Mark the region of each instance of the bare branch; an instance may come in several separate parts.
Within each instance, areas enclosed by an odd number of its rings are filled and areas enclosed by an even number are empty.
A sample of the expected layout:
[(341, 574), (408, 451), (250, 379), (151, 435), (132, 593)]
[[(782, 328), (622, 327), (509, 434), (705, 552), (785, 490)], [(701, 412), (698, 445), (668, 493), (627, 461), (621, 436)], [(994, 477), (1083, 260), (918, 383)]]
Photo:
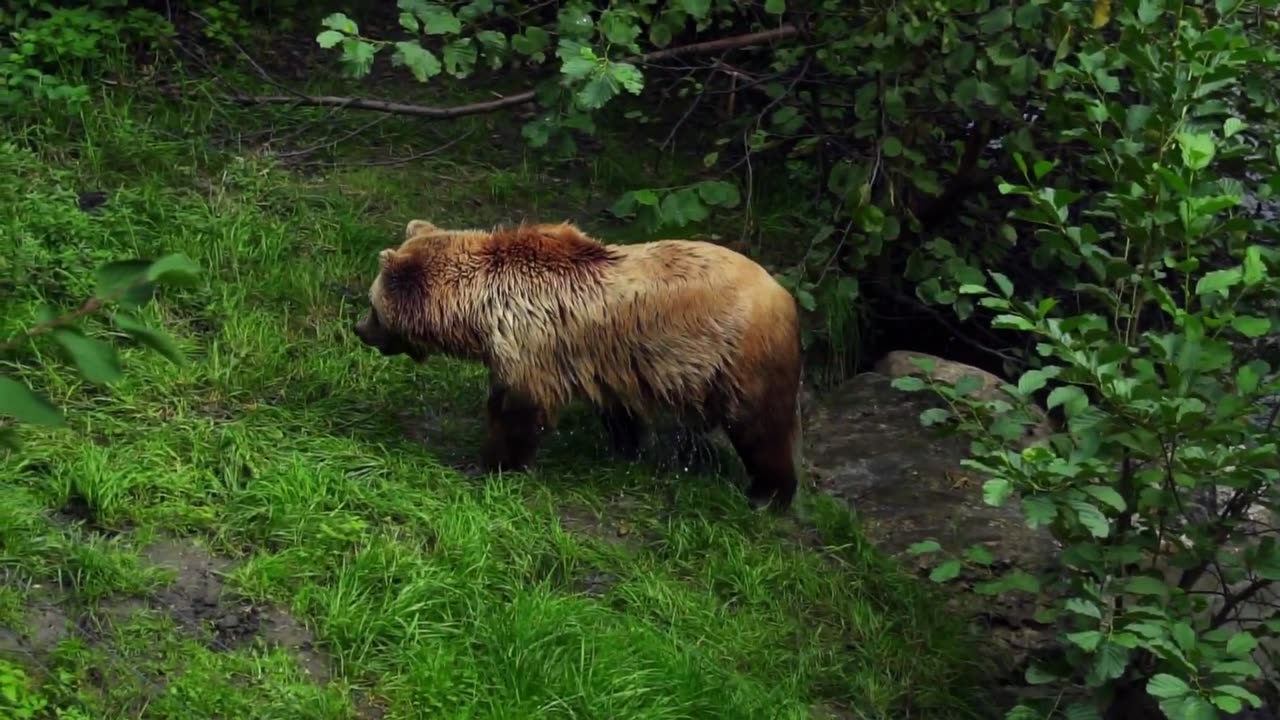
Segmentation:
[[(243, 105), (272, 104), (291, 104), (299, 106), (319, 106), (357, 109), (438, 119), (449, 119), (492, 112), (534, 101), (537, 91), (529, 90), (493, 100), (446, 107), (428, 106), (373, 99), (336, 96), (307, 96), (285, 95), (257, 96), (234, 95), (229, 99)], [(797, 36), (799, 31), (792, 25), (785, 25), (775, 29), (724, 38), (646, 53), (642, 55), (625, 58), (622, 62), (649, 62), (672, 57), (711, 53), (760, 45)]]

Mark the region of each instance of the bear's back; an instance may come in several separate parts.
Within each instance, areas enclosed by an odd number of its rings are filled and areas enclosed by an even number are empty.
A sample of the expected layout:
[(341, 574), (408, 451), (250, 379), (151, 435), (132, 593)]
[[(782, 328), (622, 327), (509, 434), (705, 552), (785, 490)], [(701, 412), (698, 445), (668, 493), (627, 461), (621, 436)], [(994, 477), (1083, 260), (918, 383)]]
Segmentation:
[(697, 409), (704, 405), (718, 382), (722, 382), (747, 347), (760, 344), (766, 335), (794, 327), (794, 301), (764, 268), (743, 255), (712, 243), (684, 240), (661, 240), (633, 245), (609, 245), (615, 260), (604, 267), (590, 288), (566, 289), (544, 299), (550, 306), (542, 317), (558, 320), (551, 324), (531, 319), (526, 332), (517, 332), (506, 344), (512, 372), (526, 367), (552, 371), (539, 378), (525, 377), (526, 384), (559, 386), (547, 389), (562, 403), (572, 394), (583, 394), (598, 402), (611, 396), (638, 411), (650, 411), (656, 406)]

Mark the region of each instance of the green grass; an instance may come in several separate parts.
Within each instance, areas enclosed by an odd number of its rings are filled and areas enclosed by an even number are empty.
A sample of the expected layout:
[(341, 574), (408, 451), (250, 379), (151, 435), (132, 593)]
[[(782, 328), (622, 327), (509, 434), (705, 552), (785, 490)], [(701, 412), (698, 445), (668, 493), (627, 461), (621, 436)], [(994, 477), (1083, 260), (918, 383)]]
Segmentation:
[[(349, 332), (381, 248), (394, 242), (408, 218), (484, 226), (525, 213), (600, 223), (575, 211), (636, 183), (643, 170), (607, 154), (576, 175), (482, 139), (504, 125), (489, 118), (433, 127), (394, 118), (339, 155), (349, 159), (376, 147), (426, 148), (469, 126), (480, 137), (419, 161), (392, 166), (351, 165), (296, 171), (228, 148), (229, 130), (322, 117), (323, 112), (277, 111), (228, 115), (210, 105), (161, 103), (127, 95), (101, 95), (78, 116), (15, 122), (0, 146), (0, 284), (0, 338), (33, 324), (42, 303), (70, 309), (92, 290), (92, 271), (101, 261), (184, 251), (208, 271), (197, 289), (165, 292), (146, 313), (174, 335), (191, 359), (184, 369), (137, 348), (123, 350), (126, 378), (107, 390), (80, 382), (46, 342), (24, 347), (5, 371), (19, 373), (67, 409), (71, 429), (46, 432), (22, 428), (23, 450), (0, 460), (0, 627), (28, 620), (39, 603), (53, 604), (83, 627), (41, 653), (15, 655), (37, 684), (31, 689), (73, 718), (579, 717), (590, 718), (804, 718), (821, 709), (854, 718), (978, 717), (976, 645), (918, 582), (902, 574), (864, 542), (849, 515), (824, 498), (806, 498), (803, 522), (751, 513), (735, 477), (672, 476), (648, 462), (620, 465), (598, 450), (602, 435), (584, 412), (569, 416), (530, 474), (483, 476), (456, 469), (473, 458), (482, 436), (483, 368), (439, 359), (419, 368), (361, 348)], [(155, 541), (177, 536), (228, 560), (227, 587), (245, 602), (287, 613), (308, 627), (332, 676), (324, 684), (307, 675), (291, 647), (221, 643), (162, 609), (126, 601), (172, 590), (174, 578), (143, 554)], [(110, 202), (93, 215), (76, 209), (76, 191), (108, 190)], [(331, 137), (368, 119), (335, 119)]]

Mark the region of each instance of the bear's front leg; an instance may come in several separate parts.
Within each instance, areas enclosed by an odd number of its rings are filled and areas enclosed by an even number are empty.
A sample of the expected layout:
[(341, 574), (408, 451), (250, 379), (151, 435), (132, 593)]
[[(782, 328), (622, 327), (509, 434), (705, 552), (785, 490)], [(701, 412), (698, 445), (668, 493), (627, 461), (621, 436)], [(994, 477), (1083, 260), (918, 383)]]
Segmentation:
[(527, 468), (532, 462), (545, 427), (546, 415), (544, 410), (524, 394), (514, 390), (505, 385), (496, 384), (491, 386), (487, 403), (488, 435), (483, 454), (484, 463), (489, 470), (518, 471)]

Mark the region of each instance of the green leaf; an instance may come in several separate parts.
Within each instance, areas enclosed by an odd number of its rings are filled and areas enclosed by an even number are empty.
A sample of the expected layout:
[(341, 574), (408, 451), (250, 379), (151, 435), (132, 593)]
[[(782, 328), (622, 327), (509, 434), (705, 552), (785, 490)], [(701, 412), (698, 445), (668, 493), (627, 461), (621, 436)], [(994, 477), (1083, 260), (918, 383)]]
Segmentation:
[(368, 74), (372, 66), (378, 47), (370, 43), (353, 38), (349, 38), (343, 41), (343, 52), (341, 60), (345, 72), (356, 78), (362, 78)]
[(1240, 283), (1242, 279), (1242, 268), (1230, 268), (1223, 270), (1216, 270), (1208, 272), (1196, 282), (1195, 293), (1199, 296), (1216, 293), (1225, 298), (1228, 294), (1229, 289)]
[(112, 317), (114, 324), (121, 330), (141, 344), (151, 348), (178, 366), (185, 366), (187, 360), (174, 341), (167, 333), (147, 326), (135, 317), (123, 312), (116, 312)]
[(402, 28), (411, 33), (416, 34), (420, 32), (421, 26), (419, 21), (413, 13), (409, 12), (404, 12), (399, 15), (398, 21)]
[(1082, 490), (1097, 500), (1110, 507), (1118, 512), (1123, 512), (1126, 508), (1126, 504), (1122, 496), (1114, 489), (1110, 487), (1102, 485), (1090, 485), (1082, 487)]
[(989, 550), (981, 545), (975, 544), (966, 549), (964, 553), (965, 559), (974, 564), (984, 566), (989, 566), (994, 562), (994, 558)]
[(201, 272), (200, 267), (184, 254), (176, 253), (161, 258), (153, 262), (146, 272), (147, 281), (172, 285), (189, 287), (195, 285)]
[(1187, 133), (1183, 132), (1176, 136), (1182, 152), (1183, 165), (1192, 170), (1201, 170), (1208, 166), (1215, 156), (1216, 148), (1212, 135), (1195, 133)]
[(1058, 515), (1057, 506), (1052, 499), (1044, 496), (1022, 497), (1022, 507), (1028, 526), (1034, 529), (1051, 523)]
[(706, 17), (710, 11), (711, 7), (711, 0), (679, 0), (679, 6), (687, 13), (695, 19), (701, 19)]
[(415, 41), (401, 41), (396, 43), (396, 50), (392, 57), (392, 64), (398, 66), (407, 66), (418, 82), (424, 82), (437, 75), (442, 71), (442, 65), (438, 58), (429, 50), (425, 49)]
[(550, 37), (547, 31), (537, 26), (529, 26), (521, 34), (511, 36), (511, 42), (512, 48), (522, 55), (533, 57), (541, 55), (549, 47)]
[(709, 205), (730, 208), (736, 207), (742, 202), (737, 184), (725, 181), (703, 181), (696, 186), (699, 195), (705, 203)]
[(482, 47), (484, 55), (488, 58), (490, 67), (494, 69), (500, 68), (507, 54), (507, 37), (503, 33), (490, 30), (484, 30), (476, 33), (475, 37)]
[(1156, 21), (1164, 12), (1163, 4), (1162, 0), (1140, 0), (1137, 15), (1139, 20), (1142, 25), (1149, 25)]
[(110, 344), (97, 339), (88, 337), (76, 331), (64, 328), (52, 331), (53, 338), (65, 351), (84, 377), (89, 382), (100, 385), (110, 384), (119, 378), (122, 373), (115, 350)]
[[(605, 74), (601, 76), (592, 78), (576, 93), (575, 97), (584, 110), (599, 110), (611, 99), (618, 94), (618, 82)], [(684, 225), (685, 221), (676, 224)]]
[(1129, 135), (1137, 135), (1144, 129), (1154, 111), (1153, 107), (1146, 105), (1136, 104), (1127, 108), (1125, 119), (1125, 128)]
[(606, 72), (628, 92), (634, 95), (638, 95), (644, 87), (644, 77), (640, 70), (630, 63), (619, 63), (611, 62)]
[(330, 14), (322, 20), (322, 24), (326, 27), (350, 35), (358, 34), (358, 27), (356, 23), (348, 18), (345, 14), (339, 12)]
[(1029, 396), (1046, 386), (1048, 378), (1047, 374), (1042, 370), (1036, 369), (1032, 369), (1023, 374), (1018, 381), (1018, 392), (1025, 396)]
[(986, 504), (995, 507), (1002, 507), (1012, 492), (1012, 486), (1008, 479), (1000, 478), (992, 478), (984, 482), (983, 487), (983, 499)]
[(107, 263), (100, 267), (96, 274), (95, 296), (100, 300), (116, 300), (127, 306), (136, 307), (145, 304), (152, 296), (154, 288), (147, 280), (147, 271), (151, 264), (148, 260), (133, 259)]
[(777, 15), (781, 15), (785, 13), (786, 9), (786, 0), (765, 0), (765, 11), (770, 14)]
[(642, 30), (636, 22), (634, 15), (625, 11), (607, 10), (600, 16), (599, 29), (609, 43), (624, 46), (631, 46)]
[(1068, 504), (1075, 512), (1079, 521), (1094, 537), (1103, 538), (1109, 536), (1110, 524), (1106, 517), (1094, 505), (1081, 501), (1069, 501)]
[(1271, 326), (1270, 320), (1264, 317), (1250, 316), (1236, 316), (1232, 318), (1231, 324), (1234, 329), (1247, 337), (1254, 338), (1260, 337), (1266, 335), (1269, 331)]
[(965, 397), (971, 395), (983, 386), (983, 382), (981, 378), (972, 374), (967, 374), (962, 376), (954, 382), (952, 386), (955, 392), (958, 397)]
[(1262, 700), (1258, 696), (1246, 689), (1237, 685), (1226, 684), (1228, 685), (1219, 685), (1212, 689), (1218, 694), (1237, 698), (1247, 703), (1252, 707), (1256, 709), (1262, 706)]
[(1012, 591), (1036, 594), (1041, 591), (1041, 584), (1035, 577), (1023, 571), (1014, 571), (997, 580), (979, 584), (973, 589), (976, 593), (984, 595), (994, 595)]
[(1024, 674), (1024, 678), (1029, 685), (1042, 685), (1058, 681), (1059, 677), (1048, 670), (1037, 664), (1030, 664), (1027, 668)]
[(1103, 642), (1094, 656), (1094, 660), (1086, 679), (1090, 686), (1097, 687), (1117, 678), (1123, 674), (1128, 663), (1129, 655), (1128, 649), (1111, 642)]
[(900, 140), (893, 136), (888, 136), (881, 140), (881, 150), (884, 155), (888, 157), (897, 157), (901, 155), (904, 149)]
[(413, 9), (414, 14), (421, 20), (423, 25), (422, 32), (428, 35), (455, 35), (461, 32), (462, 28), (461, 22), (448, 7), (433, 3), (421, 3), (416, 5)]
[(941, 550), (941, 546), (938, 542), (931, 540), (927, 540), (914, 543), (907, 548), (909, 553), (915, 555), (933, 553)]
[(1229, 117), (1224, 121), (1223, 128), (1224, 137), (1231, 137), (1243, 130), (1245, 127), (1245, 123), (1237, 117)]
[(1211, 666), (1210, 672), (1214, 674), (1221, 674), (1234, 676), (1257, 677), (1261, 676), (1261, 670), (1254, 662), (1245, 660), (1220, 661)]
[(1002, 32), (1008, 29), (1013, 24), (1013, 13), (1012, 8), (1008, 5), (1003, 5), (986, 13), (979, 19), (978, 24), (979, 28), (983, 34), (994, 34)]
[(1065, 636), (1069, 641), (1087, 652), (1094, 652), (1097, 648), (1103, 636), (1101, 632), (1096, 630), (1087, 630), (1068, 634)]
[(470, 74), (478, 57), (478, 51), (472, 38), (458, 38), (445, 45), (442, 52), (442, 59), (446, 72), (457, 78), (462, 78)]
[(807, 290), (798, 288), (795, 292), (795, 295), (800, 305), (807, 311), (811, 312), (815, 310), (816, 306), (816, 300), (812, 294)]
[(997, 315), (993, 320), (991, 324), (993, 328), (1002, 329), (1009, 329), (1029, 331), (1034, 329), (1034, 325), (1028, 320), (1020, 316), (1008, 314)]
[(1238, 632), (1229, 640), (1226, 646), (1226, 653), (1233, 656), (1241, 657), (1246, 656), (1253, 652), (1258, 646), (1257, 640), (1249, 632)]
[(473, 22), (480, 19), (485, 15), (493, 12), (494, 8), (494, 4), (493, 0), (474, 0), (461, 8), (458, 12), (459, 18), (466, 22)]
[(327, 30), (320, 33), (316, 36), (316, 41), (318, 45), (324, 49), (330, 49), (336, 46), (346, 38), (341, 32), (333, 30)]
[(922, 390), (926, 387), (925, 381), (921, 378), (913, 376), (903, 376), (893, 380), (891, 386), (896, 389), (911, 392)]
[(946, 409), (940, 408), (929, 408), (920, 413), (919, 419), (921, 424), (927, 427), (944, 423), (949, 419), (950, 413)]
[(1042, 10), (1041, 6), (1034, 3), (1026, 3), (1020, 5), (1015, 13), (1014, 21), (1017, 27), (1024, 29), (1029, 29), (1037, 27), (1042, 22)]
[(1164, 673), (1153, 675), (1146, 687), (1148, 694), (1154, 697), (1165, 699), (1180, 697), (1191, 692), (1189, 685), (1184, 681), (1174, 676)]
[(1251, 365), (1244, 365), (1237, 370), (1236, 381), (1237, 389), (1240, 394), (1251, 394), (1257, 390), (1260, 382), (1260, 377), (1257, 371)]
[(1160, 710), (1171, 720), (1217, 720), (1218, 716), (1212, 705), (1202, 697), (1192, 694), (1164, 700), (1159, 702)]
[(1088, 406), (1088, 398), (1080, 387), (1072, 385), (1064, 385), (1056, 388), (1050, 393), (1046, 401), (1046, 406), (1049, 410), (1062, 405), (1069, 415), (1074, 415)]
[(61, 411), (43, 396), (17, 380), (0, 376), (0, 416), (9, 417), (19, 422), (46, 427), (61, 427), (65, 425), (65, 419)]
[(1245, 286), (1253, 286), (1263, 281), (1267, 275), (1267, 269), (1262, 259), (1262, 250), (1260, 246), (1250, 245), (1246, 251), (1242, 271), (1242, 278)]
[(1171, 634), (1178, 647), (1184, 652), (1188, 652), (1195, 648), (1197, 643), (1196, 635), (1194, 630), (1191, 626), (1184, 622), (1175, 622), (1170, 629)]
[(945, 583), (959, 576), (963, 564), (958, 560), (950, 560), (940, 564), (932, 570), (929, 576), (930, 580), (936, 583)]
[(960, 294), (973, 295), (983, 295), (988, 294), (988, 290), (984, 285), (968, 284), (962, 284), (957, 290)]
[(1127, 582), (1125, 586), (1125, 592), (1136, 595), (1166, 597), (1169, 592), (1167, 584), (1162, 580), (1154, 577), (1146, 576), (1132, 576)]
[[(1008, 298), (1012, 296), (1014, 290), (1014, 286), (1007, 276), (999, 272), (993, 271), (988, 271), (988, 273), (996, 284), (1004, 297)], [(1010, 226), (1004, 225), (1011, 231), (1014, 229)]]
[(1238, 713), (1243, 708), (1243, 704), (1239, 699), (1226, 695), (1215, 695), (1212, 703), (1225, 712), (1232, 714)]

